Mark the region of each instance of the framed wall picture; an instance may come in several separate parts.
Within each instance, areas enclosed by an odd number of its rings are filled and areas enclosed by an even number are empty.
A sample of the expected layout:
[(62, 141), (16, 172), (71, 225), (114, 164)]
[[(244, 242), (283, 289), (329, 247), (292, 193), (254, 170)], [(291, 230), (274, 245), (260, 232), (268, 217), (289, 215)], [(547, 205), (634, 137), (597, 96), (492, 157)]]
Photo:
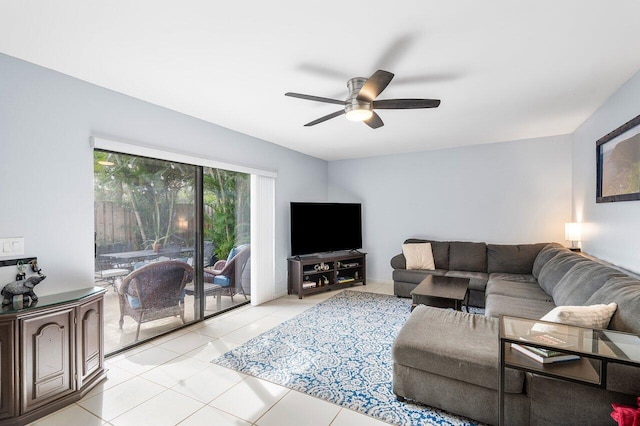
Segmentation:
[(640, 200), (640, 114), (628, 122), (596, 141), (597, 174), (596, 197), (596, 203)]

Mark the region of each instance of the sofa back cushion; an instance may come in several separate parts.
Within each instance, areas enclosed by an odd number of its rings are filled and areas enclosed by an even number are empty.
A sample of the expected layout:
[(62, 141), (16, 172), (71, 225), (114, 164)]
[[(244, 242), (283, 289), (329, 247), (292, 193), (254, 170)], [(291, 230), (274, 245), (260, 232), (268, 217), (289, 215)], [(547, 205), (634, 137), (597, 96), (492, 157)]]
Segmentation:
[(563, 246), (557, 243), (551, 243), (541, 249), (536, 258), (533, 264), (532, 274), (537, 280), (539, 277), (539, 275), (542, 268), (547, 262), (561, 252), (569, 252), (569, 250)]
[(531, 274), (534, 262), (541, 249), (547, 245), (547, 243), (539, 243), (537, 244), (503, 245), (487, 244), (487, 263), (488, 273), (499, 273), (526, 274)]
[(611, 319), (608, 328), (619, 331), (640, 334), (640, 281), (625, 275), (622, 277), (615, 277), (611, 278), (587, 300), (586, 304), (607, 304), (613, 302), (619, 306)]
[(594, 262), (581, 262), (573, 266), (562, 278), (554, 288), (552, 295), (556, 305), (584, 305), (587, 300), (612, 277), (617, 277), (626, 276), (622, 272), (607, 266)]
[(548, 295), (553, 295), (554, 289), (569, 270), (576, 264), (590, 261), (586, 258), (570, 251), (566, 251), (557, 254), (547, 262), (544, 265), (540, 271), (538, 278), (539, 285)]
[(457, 271), (487, 272), (487, 254), (486, 243), (482, 242), (449, 242), (449, 270)]
[(418, 239), (408, 239), (403, 243), (407, 244), (416, 243), (431, 243), (432, 252), (436, 269), (442, 269), (449, 270), (449, 242), (442, 242), (430, 240)]

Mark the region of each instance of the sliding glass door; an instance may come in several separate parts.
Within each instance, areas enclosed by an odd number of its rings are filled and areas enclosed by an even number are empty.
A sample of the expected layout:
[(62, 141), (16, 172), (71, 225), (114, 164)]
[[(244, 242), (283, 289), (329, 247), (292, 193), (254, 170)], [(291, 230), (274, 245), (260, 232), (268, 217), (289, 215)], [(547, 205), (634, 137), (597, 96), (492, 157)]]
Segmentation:
[(250, 174), (212, 168), (203, 167), (203, 232), (205, 244), (205, 262), (204, 277), (205, 315), (221, 311), (248, 301), (250, 297), (250, 258), (251, 254), (250, 239), (251, 234), (250, 217)]
[(197, 272), (194, 268), (194, 257), (196, 240), (195, 207), (197, 167), (131, 155), (94, 151), (95, 213), (95, 282), (108, 289), (105, 300), (105, 351), (109, 353), (145, 339), (153, 337), (197, 319), (194, 300), (197, 295), (194, 285)]
[(108, 289), (105, 299), (105, 353), (111, 353), (249, 301), (251, 288), (251, 247), (250, 174), (185, 164), (133, 155), (94, 150), (95, 233), (95, 283)]

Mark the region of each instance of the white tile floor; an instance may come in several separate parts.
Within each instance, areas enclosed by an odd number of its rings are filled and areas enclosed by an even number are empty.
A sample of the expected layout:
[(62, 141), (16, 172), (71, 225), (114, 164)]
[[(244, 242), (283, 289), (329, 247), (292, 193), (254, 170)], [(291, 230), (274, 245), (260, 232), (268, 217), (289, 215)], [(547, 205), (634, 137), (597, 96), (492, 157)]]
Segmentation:
[[(68, 425), (190, 425), (237, 425), (282, 426), (293, 425), (326, 426), (380, 426), (386, 423), (314, 397), (210, 363), (216, 357), (337, 293), (329, 292), (299, 299), (295, 295), (284, 297), (257, 307), (246, 306), (171, 334), (162, 338), (107, 359), (108, 377), (79, 402), (32, 423), (39, 426)], [(393, 294), (392, 284), (370, 284), (356, 287), (351, 290)]]

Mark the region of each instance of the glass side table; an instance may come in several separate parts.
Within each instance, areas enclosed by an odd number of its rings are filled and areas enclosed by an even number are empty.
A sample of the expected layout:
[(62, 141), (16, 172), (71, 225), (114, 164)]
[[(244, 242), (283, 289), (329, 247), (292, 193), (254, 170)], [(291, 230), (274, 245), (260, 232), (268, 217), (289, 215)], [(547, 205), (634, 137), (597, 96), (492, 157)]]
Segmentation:
[[(505, 368), (509, 367), (523, 371), (602, 388), (606, 387), (607, 364), (614, 363), (636, 366), (640, 366), (640, 336), (616, 331), (592, 329), (542, 321), (500, 315), (499, 352), (499, 380), (498, 385), (499, 403), (498, 424), (504, 425), (504, 402)], [(579, 359), (548, 364), (537, 361), (512, 348), (511, 343), (555, 351), (579, 356)]]

